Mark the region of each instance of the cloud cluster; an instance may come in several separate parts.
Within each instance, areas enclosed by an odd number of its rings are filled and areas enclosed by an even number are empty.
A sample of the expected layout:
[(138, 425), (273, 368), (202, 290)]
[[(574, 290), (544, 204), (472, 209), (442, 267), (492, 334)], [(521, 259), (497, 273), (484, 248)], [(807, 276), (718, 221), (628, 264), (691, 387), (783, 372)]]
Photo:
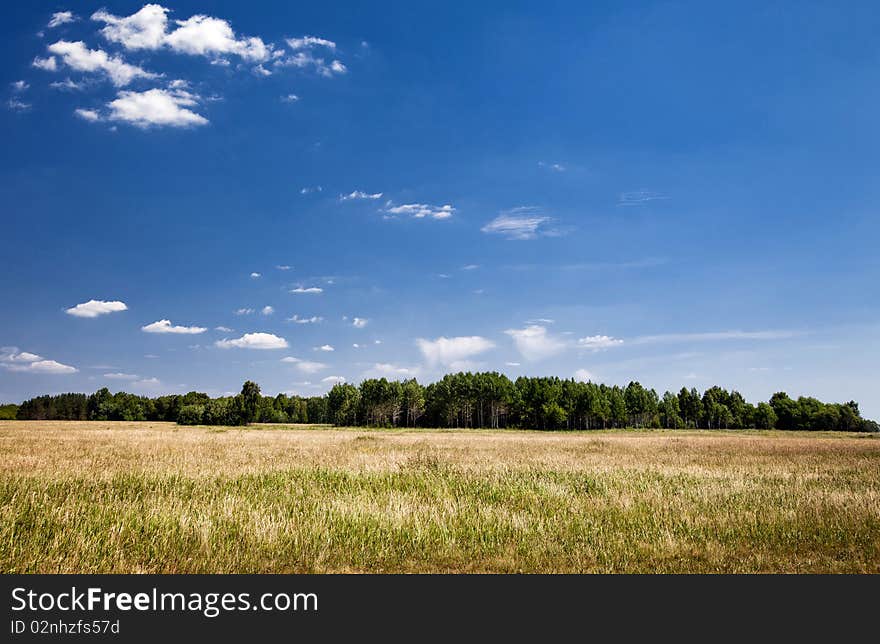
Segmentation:
[[(314, 53), (319, 49), (335, 52), (337, 43), (312, 35), (288, 39), (286, 47), (266, 42), (260, 37), (238, 35), (227, 20), (198, 13), (184, 19), (169, 19), (171, 10), (159, 4), (147, 4), (133, 14), (121, 17), (102, 8), (91, 15), (91, 21), (102, 24), (98, 32), (108, 44), (119, 46), (127, 52), (166, 52), (208, 58), (212, 64), (230, 65), (229, 58), (238, 58), (242, 63), (249, 64), (257, 75), (271, 76), (269, 65), (312, 69), (324, 77), (342, 74), (348, 70), (339, 59), (326, 60)], [(151, 126), (186, 127), (208, 124), (207, 118), (191, 109), (201, 98), (173, 84), (166, 88), (153, 87), (144, 91), (121, 92), (102, 111), (92, 108), (79, 108), (74, 114), (87, 121), (119, 121), (143, 128)], [(99, 48), (91, 49), (84, 41), (62, 39), (47, 45), (47, 56), (34, 58), (32, 66), (53, 73), (64, 67), (79, 72), (106, 77), (116, 88), (123, 88), (138, 80), (153, 80), (163, 76), (126, 61), (122, 56)], [(54, 13), (48, 27), (53, 28), (77, 20), (71, 11)], [(52, 85), (60, 89), (81, 89), (84, 84), (69, 79)], [(9, 108), (21, 110), (29, 107), (23, 101), (9, 101)], [(290, 93), (283, 99), (292, 102), (300, 98)]]
[(273, 45), (268, 45), (259, 37), (238, 37), (227, 20), (198, 14), (184, 20), (173, 20), (175, 27), (169, 30), (168, 9), (157, 4), (148, 4), (130, 16), (120, 17), (103, 10), (96, 11), (91, 17), (93, 21), (105, 23), (101, 33), (106, 40), (119, 44), (128, 50), (155, 50), (166, 48), (173, 52), (217, 58), (233, 55), (249, 62), (261, 62), (269, 59), (273, 52)]

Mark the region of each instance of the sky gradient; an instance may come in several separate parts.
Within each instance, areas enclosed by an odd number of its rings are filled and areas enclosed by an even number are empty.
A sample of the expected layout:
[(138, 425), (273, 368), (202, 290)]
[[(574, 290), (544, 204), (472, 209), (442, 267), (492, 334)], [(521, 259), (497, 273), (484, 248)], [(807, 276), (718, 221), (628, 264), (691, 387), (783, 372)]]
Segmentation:
[(780, 390), (833, 402), (858, 401), (865, 417), (880, 418), (876, 368), (880, 360), (878, 191), (880, 72), (880, 11), (874, 3), (774, 2), (440, 3), (191, 3), (21, 3), (3, 9), (0, 189), (3, 269), (0, 273), (0, 401), (17, 402), (36, 394), (109, 388), (151, 395), (199, 390), (215, 395), (236, 391), (251, 378), (267, 393), (320, 394), (342, 378), (355, 383), (368, 376), (433, 378), (458, 369), (498, 370), (510, 375), (557, 375), (625, 385), (631, 380), (662, 390), (722, 385), (756, 402)]

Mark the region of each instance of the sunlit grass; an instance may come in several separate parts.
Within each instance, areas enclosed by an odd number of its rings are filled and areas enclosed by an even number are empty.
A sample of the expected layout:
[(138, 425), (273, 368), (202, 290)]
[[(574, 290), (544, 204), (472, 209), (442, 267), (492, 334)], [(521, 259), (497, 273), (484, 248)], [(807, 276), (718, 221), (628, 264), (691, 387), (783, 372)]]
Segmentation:
[(162, 423), (0, 423), (0, 572), (880, 572), (880, 439), (854, 436), (748, 432), (601, 432), (381, 431), (287, 428), (184, 428)]

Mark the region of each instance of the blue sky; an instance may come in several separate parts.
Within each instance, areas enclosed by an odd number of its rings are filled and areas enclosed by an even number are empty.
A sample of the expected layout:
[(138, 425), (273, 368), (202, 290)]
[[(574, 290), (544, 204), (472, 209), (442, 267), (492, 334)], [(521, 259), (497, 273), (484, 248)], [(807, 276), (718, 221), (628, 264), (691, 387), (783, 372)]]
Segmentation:
[(112, 388), (153, 395), (197, 389), (214, 394), (235, 391), (249, 377), (267, 392), (321, 393), (342, 377), (355, 383), (368, 376), (433, 378), (460, 368), (584, 378), (623, 385), (633, 378), (658, 389), (721, 384), (757, 401), (780, 389), (833, 401), (858, 400), (866, 416), (880, 418), (876, 365), (880, 362), (877, 241), (880, 74), (880, 11), (874, 3), (759, 2), (381, 3), (75, 3), (32, 3), (3, 8), (0, 183), (4, 270), (0, 274), (0, 401), (17, 401), (35, 394)]

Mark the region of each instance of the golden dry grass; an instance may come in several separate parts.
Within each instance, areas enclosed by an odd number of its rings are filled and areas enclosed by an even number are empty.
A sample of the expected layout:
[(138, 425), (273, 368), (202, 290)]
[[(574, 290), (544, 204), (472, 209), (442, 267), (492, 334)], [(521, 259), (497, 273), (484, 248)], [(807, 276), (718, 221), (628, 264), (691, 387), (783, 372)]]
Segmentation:
[(641, 432), (397, 431), (261, 426), (244, 429), (185, 427), (161, 423), (0, 422), (0, 572), (880, 572), (880, 440), (872, 436), (762, 432)]

